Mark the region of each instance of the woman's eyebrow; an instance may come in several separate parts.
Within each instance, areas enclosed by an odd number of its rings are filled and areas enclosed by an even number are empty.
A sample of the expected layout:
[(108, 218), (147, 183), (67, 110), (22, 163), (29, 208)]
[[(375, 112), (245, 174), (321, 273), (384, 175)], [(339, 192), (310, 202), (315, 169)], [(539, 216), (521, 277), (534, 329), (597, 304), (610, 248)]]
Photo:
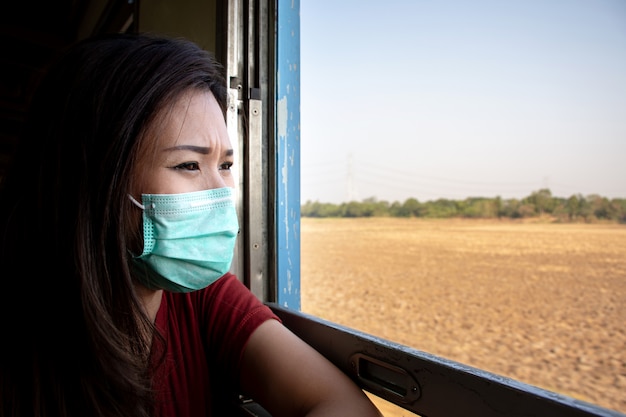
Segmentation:
[(164, 149), (164, 151), (168, 151), (187, 150), (205, 155), (210, 154), (211, 152), (211, 148), (209, 147), (198, 146), (192, 145), (176, 145), (178, 146), (169, 147)]

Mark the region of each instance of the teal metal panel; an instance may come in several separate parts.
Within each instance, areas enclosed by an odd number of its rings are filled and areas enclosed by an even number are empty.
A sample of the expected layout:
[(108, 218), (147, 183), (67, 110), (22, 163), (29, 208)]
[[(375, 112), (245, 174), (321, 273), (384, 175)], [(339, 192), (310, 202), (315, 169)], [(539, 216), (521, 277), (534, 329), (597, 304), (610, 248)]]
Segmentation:
[(277, 303), (300, 311), (300, 4), (299, 0), (277, 0), (277, 39), (276, 110), (276, 183), (277, 271)]

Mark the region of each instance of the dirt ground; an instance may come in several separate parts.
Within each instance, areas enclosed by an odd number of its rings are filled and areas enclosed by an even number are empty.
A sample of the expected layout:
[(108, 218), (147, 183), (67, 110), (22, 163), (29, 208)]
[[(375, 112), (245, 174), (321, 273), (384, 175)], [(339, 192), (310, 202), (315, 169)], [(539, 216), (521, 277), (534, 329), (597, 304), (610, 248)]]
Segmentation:
[[(626, 225), (610, 225), (526, 223), (509, 221), (392, 219), (304, 219), (301, 224), (301, 289), (302, 311), (427, 352), (604, 407), (626, 413)], [(377, 403), (387, 417), (410, 416), (405, 410)]]

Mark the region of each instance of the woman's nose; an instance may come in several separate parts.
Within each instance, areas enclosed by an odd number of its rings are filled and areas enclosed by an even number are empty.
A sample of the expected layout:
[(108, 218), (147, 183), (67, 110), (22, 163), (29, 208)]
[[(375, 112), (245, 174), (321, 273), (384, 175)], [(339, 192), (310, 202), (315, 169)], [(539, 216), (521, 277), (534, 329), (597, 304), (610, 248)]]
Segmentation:
[(213, 171), (206, 177), (205, 184), (206, 189), (210, 189), (223, 188), (228, 186), (226, 179), (222, 176), (219, 170)]

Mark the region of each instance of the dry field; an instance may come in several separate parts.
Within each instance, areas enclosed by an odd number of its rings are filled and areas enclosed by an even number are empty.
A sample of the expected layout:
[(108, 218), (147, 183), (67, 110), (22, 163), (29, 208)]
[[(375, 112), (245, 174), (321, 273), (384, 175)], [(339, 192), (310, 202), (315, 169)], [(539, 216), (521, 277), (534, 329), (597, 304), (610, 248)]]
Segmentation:
[[(433, 354), (622, 412), (626, 414), (626, 226), (532, 223), (507, 221), (394, 219), (303, 219), (301, 225), (302, 311)], [(411, 415), (405, 410), (379, 403), (386, 417)]]

